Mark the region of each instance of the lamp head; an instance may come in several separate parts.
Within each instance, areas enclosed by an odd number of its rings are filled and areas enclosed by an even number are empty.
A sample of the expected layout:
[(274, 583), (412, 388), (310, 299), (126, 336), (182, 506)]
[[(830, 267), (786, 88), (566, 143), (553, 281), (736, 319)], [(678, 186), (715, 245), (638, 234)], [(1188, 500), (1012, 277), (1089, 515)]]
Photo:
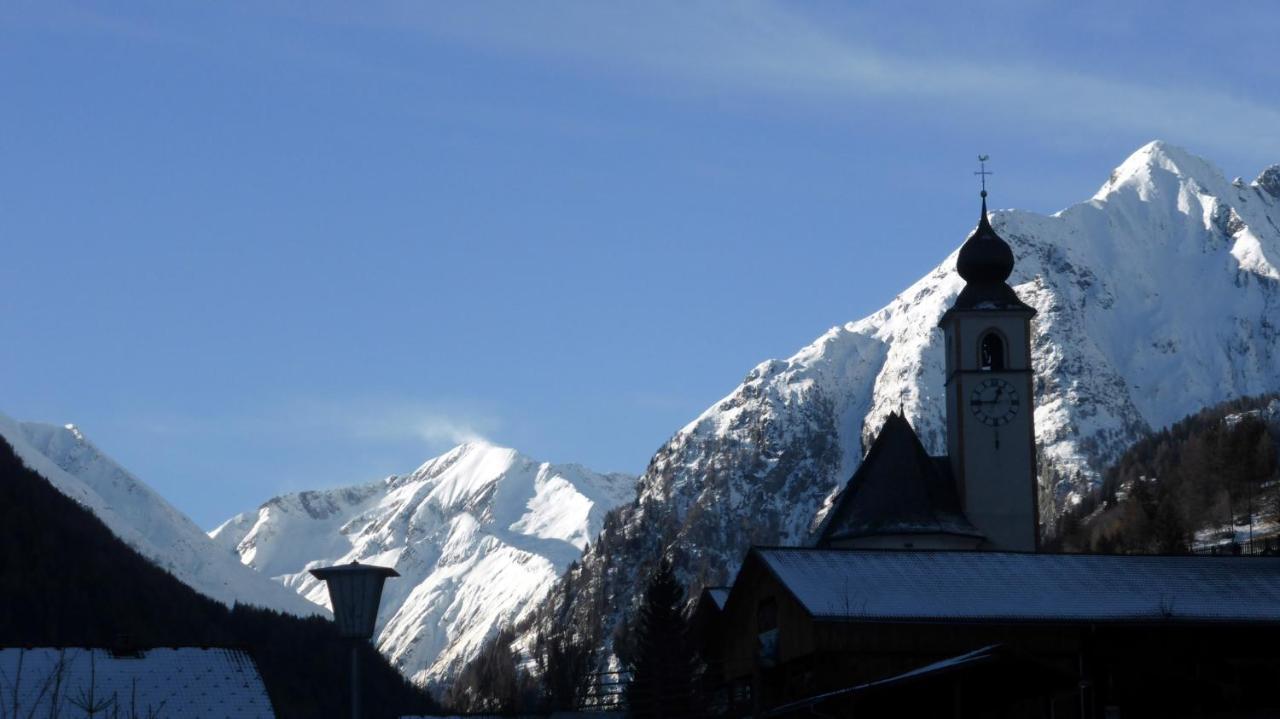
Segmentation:
[(334, 620), (341, 636), (345, 638), (368, 639), (373, 635), (384, 582), (387, 578), (401, 576), (393, 568), (359, 564), (353, 561), (349, 564), (311, 570), (311, 574), (327, 584), (333, 610)]

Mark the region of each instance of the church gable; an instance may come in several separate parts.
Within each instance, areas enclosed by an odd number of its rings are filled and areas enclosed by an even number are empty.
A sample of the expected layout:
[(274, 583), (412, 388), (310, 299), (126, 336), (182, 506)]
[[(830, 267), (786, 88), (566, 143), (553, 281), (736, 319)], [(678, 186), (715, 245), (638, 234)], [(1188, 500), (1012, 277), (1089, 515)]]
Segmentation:
[(958, 535), (978, 539), (981, 535), (964, 517), (947, 459), (929, 457), (907, 419), (891, 412), (863, 462), (839, 497), (824, 526), (818, 542), (818, 546), (831, 546), (865, 538), (909, 535)]

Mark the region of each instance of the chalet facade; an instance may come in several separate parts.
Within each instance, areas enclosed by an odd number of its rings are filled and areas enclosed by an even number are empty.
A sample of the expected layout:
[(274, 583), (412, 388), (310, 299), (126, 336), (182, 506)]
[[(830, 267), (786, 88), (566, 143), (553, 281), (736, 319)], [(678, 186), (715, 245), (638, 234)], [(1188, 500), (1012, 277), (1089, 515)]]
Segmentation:
[(1064, 555), (1040, 553), (1034, 445), (1031, 321), (1035, 313), (1006, 283), (1015, 263), (1012, 252), (987, 221), (984, 190), (980, 223), (958, 254), (957, 269), (967, 284), (939, 323), (946, 340), (947, 456), (929, 456), (905, 417), (892, 413), (822, 525), (815, 547), (752, 547), (731, 587), (708, 589), (698, 605), (695, 624), (717, 692), (715, 710), (735, 716), (981, 716), (1018, 717), (1263, 716), (1280, 702), (1280, 558)]

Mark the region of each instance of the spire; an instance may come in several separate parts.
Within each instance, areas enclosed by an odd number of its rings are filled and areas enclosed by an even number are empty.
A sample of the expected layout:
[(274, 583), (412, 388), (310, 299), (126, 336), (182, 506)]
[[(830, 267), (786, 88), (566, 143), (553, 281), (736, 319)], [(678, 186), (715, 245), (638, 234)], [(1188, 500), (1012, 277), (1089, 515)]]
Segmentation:
[(1013, 309), (1035, 311), (1022, 302), (1007, 283), (1014, 267), (1015, 258), (1010, 247), (997, 233), (989, 222), (985, 181), (987, 175), (994, 174), (985, 169), (985, 162), (990, 159), (987, 155), (979, 155), (981, 169), (973, 173), (982, 177), (981, 208), (978, 225), (960, 249), (956, 262), (956, 271), (966, 282), (966, 286), (943, 318), (943, 322), (953, 309)]
[(957, 271), (968, 283), (977, 283), (1004, 282), (1012, 272), (1014, 261), (1011, 249), (990, 225), (987, 212), (985, 181), (987, 175), (994, 174), (985, 169), (985, 163), (990, 157), (986, 155), (978, 155), (981, 169), (973, 174), (981, 176), (982, 183), (980, 220), (976, 229), (961, 248), (957, 261)]

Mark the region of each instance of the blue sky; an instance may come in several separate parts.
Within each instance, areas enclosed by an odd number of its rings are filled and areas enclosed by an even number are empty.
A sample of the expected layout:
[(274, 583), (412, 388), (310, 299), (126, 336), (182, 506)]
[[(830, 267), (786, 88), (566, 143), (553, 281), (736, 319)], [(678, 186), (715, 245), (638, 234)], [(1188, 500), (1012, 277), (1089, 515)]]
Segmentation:
[(14, 418), (79, 424), (94, 441), (207, 528), (280, 492), (361, 482), (406, 470), (467, 437), (484, 437), (542, 459), (638, 473), (662, 441), (735, 386), (759, 360), (790, 355), (829, 327), (870, 314), (961, 243), (977, 217), (974, 155), (991, 154), (993, 205), (1051, 212), (1090, 196), (1127, 154), (1155, 137), (1174, 142), (1247, 179), (1280, 158), (1280, 71), (1273, 49), (1280, 13), (1269, 3), (1126, 3), (776, 3), (18, 3), (0, 5), (0, 338), (0, 410)]

